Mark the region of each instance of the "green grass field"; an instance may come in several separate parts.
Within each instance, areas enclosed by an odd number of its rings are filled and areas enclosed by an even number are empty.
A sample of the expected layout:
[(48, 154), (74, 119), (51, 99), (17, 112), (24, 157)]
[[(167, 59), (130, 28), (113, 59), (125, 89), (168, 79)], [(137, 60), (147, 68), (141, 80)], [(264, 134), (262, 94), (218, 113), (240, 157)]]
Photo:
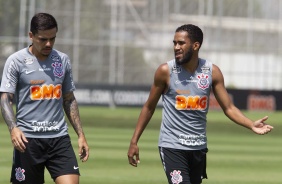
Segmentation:
[[(124, 108), (110, 109), (102, 107), (80, 107), (80, 112), (83, 123), (84, 129), (90, 148), (90, 157), (87, 163), (80, 163), (81, 176), (80, 180), (80, 184), (167, 184), (160, 160), (157, 146), (161, 116), (161, 109), (157, 109), (150, 123), (139, 141), (140, 155), (141, 162), (137, 168), (130, 166), (127, 160), (127, 149), (141, 108)], [(208, 115), (208, 148), (209, 146), (207, 171), (209, 179), (202, 182), (205, 184), (282, 184), (281, 167), (282, 162), (281, 129), (282, 112), (260, 112), (256, 113), (252, 112), (245, 112), (246, 115), (252, 119), (256, 119), (260, 118), (266, 114), (270, 116), (268, 122), (276, 128), (269, 134), (261, 136), (255, 134), (248, 130), (236, 125), (226, 118), (222, 112), (210, 112)], [(0, 184), (9, 184), (10, 171), (12, 158), (12, 147), (8, 130), (5, 124), (1, 118), (0, 129), (1, 129), (0, 150)], [(74, 133), (72, 127), (70, 127), (70, 132), (75, 151), (77, 152), (77, 137)], [(47, 184), (53, 183), (47, 171), (45, 179)]]

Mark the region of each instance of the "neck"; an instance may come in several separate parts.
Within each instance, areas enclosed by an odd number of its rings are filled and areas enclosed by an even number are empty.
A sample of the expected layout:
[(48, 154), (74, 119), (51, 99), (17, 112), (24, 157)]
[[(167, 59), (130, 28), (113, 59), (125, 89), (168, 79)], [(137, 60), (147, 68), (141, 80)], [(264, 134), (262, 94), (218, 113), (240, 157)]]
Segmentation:
[(198, 57), (196, 58), (192, 58), (189, 62), (184, 64), (183, 67), (188, 71), (191, 73), (194, 73), (196, 70), (198, 66), (199, 62), (199, 58)]
[(32, 44), (29, 48), (29, 52), (37, 58), (37, 60), (42, 61), (46, 60), (46, 59), (48, 56), (43, 55), (38, 52), (37, 53), (33, 47), (33, 46)]

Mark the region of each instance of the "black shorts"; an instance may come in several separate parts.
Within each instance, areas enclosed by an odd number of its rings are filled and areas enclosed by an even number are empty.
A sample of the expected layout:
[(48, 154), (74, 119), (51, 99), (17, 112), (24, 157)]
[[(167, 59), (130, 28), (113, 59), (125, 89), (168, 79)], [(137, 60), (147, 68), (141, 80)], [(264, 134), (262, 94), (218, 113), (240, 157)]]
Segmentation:
[(206, 167), (206, 154), (208, 150), (207, 148), (202, 150), (182, 150), (159, 147), (159, 149), (160, 155), (169, 184), (198, 184), (202, 183), (202, 179), (206, 178), (207, 180)]
[(73, 174), (80, 175), (77, 161), (71, 142), (69, 135), (64, 136), (55, 138), (28, 138), (28, 143), (24, 145), (26, 145), (26, 149), (24, 153), (19, 152), (18, 150), (14, 149), (13, 162), (10, 181), (14, 184), (44, 184), (44, 171), (46, 167), (54, 181), (58, 176), (69, 174)]

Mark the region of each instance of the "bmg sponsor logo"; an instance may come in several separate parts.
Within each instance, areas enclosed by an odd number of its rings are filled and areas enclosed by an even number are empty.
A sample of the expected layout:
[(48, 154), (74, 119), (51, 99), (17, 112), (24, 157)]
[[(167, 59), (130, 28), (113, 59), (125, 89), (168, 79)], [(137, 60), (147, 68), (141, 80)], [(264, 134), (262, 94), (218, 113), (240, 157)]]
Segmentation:
[(181, 95), (177, 95), (175, 99), (176, 99), (175, 106), (176, 109), (179, 110), (205, 110), (207, 108), (207, 104), (208, 98), (207, 96), (201, 96), (203, 97), (197, 96), (188, 96), (188, 97)]
[(53, 99), (60, 99), (62, 95), (62, 88), (61, 84), (59, 84), (55, 86), (51, 84), (52, 85), (45, 85), (39, 86), (41, 85), (31, 86), (30, 89), (30, 96), (31, 100), (39, 100), (48, 99), (46, 100)]

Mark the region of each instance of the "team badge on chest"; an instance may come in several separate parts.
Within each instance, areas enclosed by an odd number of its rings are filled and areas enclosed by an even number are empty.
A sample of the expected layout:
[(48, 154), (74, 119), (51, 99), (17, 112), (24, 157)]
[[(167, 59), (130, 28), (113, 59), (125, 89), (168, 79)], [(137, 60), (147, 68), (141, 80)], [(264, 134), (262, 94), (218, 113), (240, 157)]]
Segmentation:
[(209, 81), (208, 80), (209, 76), (202, 73), (203, 74), (201, 74), (197, 76), (198, 80), (197, 85), (199, 86), (197, 87), (204, 90), (207, 89), (209, 86)]
[(52, 63), (53, 70), (54, 76), (61, 78), (62, 77), (64, 73), (62, 63), (54, 62), (56, 63)]

